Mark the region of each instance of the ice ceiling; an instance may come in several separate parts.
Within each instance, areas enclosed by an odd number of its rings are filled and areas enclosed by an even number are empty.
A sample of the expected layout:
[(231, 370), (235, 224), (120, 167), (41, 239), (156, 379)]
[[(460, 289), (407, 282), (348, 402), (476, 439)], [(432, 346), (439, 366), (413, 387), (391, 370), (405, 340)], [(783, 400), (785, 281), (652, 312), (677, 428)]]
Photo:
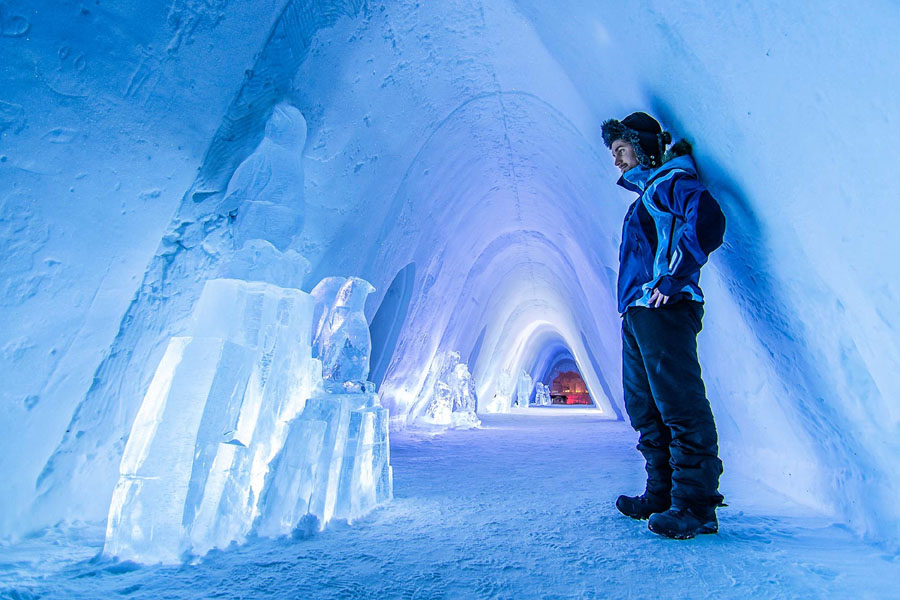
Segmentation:
[(613, 186), (617, 175), (599, 136), (601, 120), (647, 109), (676, 135), (691, 139), (702, 175), (727, 212), (726, 244), (703, 273), (708, 302), (700, 352), (727, 470), (743, 471), (876, 539), (899, 541), (900, 395), (896, 255), (897, 140), (900, 128), (894, 34), (900, 24), (900, 9), (886, 1), (848, 9), (838, 2), (821, 2), (814, 13), (768, 0), (734, 8), (711, 0), (690, 6), (650, 0), (630, 3), (522, 0), (350, 1), (176, 0), (169, 6), (95, 2), (0, 3), (2, 68), (0, 135), (3, 329), (0, 334), (3, 386), (0, 471), (10, 488), (0, 501), (0, 534), (13, 534), (62, 519), (104, 519), (130, 424), (168, 337), (179, 332), (217, 258), (207, 241), (222, 225), (221, 201), (230, 175), (261, 139), (264, 123), (276, 102), (293, 103), (307, 119), (302, 253), (313, 266), (305, 290), (327, 275), (355, 275), (374, 283), (367, 314), (371, 320), (396, 281), (381, 327), (392, 348), (380, 391), (397, 427), (415, 413), (421, 388), (439, 353), (456, 350), (468, 361), (485, 409), (504, 371), (528, 370), (536, 379), (564, 358), (574, 358), (602, 415), (621, 419), (619, 324), (613, 290), (621, 222), (631, 195)]

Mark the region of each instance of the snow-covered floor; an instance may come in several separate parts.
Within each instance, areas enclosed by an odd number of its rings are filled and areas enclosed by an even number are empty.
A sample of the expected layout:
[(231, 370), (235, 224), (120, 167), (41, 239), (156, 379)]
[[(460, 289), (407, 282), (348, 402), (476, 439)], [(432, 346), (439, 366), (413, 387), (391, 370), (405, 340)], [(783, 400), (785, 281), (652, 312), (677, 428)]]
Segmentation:
[(619, 493), (642, 491), (642, 462), (634, 448), (635, 436), (625, 423), (600, 420), (585, 410), (550, 409), (483, 417), (483, 428), (426, 437), (408, 433), (393, 435), (392, 444), (396, 500), (351, 526), (338, 525), (307, 539), (254, 540), (241, 547), (211, 553), (197, 564), (174, 567), (141, 566), (96, 558), (104, 534), (100, 525), (49, 531), (18, 544), (0, 547), (0, 598), (12, 598), (702, 598), (897, 598), (900, 579), (900, 558), (858, 541), (849, 531), (727, 472), (722, 488), (730, 507), (719, 510), (721, 533), (681, 542), (661, 538), (616, 511), (612, 502)]

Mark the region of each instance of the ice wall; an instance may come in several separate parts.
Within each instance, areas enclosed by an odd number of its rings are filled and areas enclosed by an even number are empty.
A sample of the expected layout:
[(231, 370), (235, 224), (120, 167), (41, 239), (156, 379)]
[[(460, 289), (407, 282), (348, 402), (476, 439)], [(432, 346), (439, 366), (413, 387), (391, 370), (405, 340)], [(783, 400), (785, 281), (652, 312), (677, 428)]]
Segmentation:
[[(896, 253), (897, 240), (883, 220), (895, 218), (899, 211), (889, 192), (900, 178), (890, 159), (900, 113), (895, 102), (899, 65), (893, 58), (893, 32), (900, 23), (896, 4), (873, 2), (858, 10), (833, 1), (810, 8), (767, 2), (739, 8), (705, 2), (691, 9), (650, 1), (639, 6), (605, 5), (601, 10), (575, 1), (555, 8), (527, 0), (516, 3), (566, 72), (580, 74), (572, 79), (582, 95), (597, 97), (600, 86), (617, 91), (605, 112), (618, 114), (646, 105), (675, 131), (694, 140), (701, 172), (725, 208), (730, 223), (725, 246), (704, 278), (709, 301), (700, 352), (729, 467), (747, 471), (802, 501), (830, 510), (873, 538), (900, 539), (900, 515), (894, 502), (900, 483), (891, 464), (897, 459), (900, 413), (897, 409), (898, 317), (886, 308), (899, 294), (891, 264), (882, 258)], [(585, 36), (575, 36), (555, 15), (563, 9), (573, 22), (588, 23)], [(607, 49), (596, 63), (586, 53), (598, 47)], [(865, 139), (861, 152), (849, 150)]]
[[(792, 5), (768, 1), (733, 6), (707, 0), (687, 8), (658, 0), (630, 3), (524, 0), (419, 2), (399, 0), (367, 3), (285, 2), (246, 18), (252, 4), (203, 5), (223, 18), (218, 22), (189, 2), (175, 4), (169, 21), (136, 4), (119, 7), (127, 26), (114, 27), (106, 9), (65, 5), (71, 14), (4, 3), (3, 64), (9, 64), (2, 108), (3, 223), (13, 261), (5, 262), (3, 368), (16, 374), (7, 388), (0, 465), (14, 490), (4, 532), (17, 523), (52, 522), (64, 516), (97, 516), (96, 501), (62, 482), (75, 481), (85, 489), (112, 489), (126, 433), (170, 337), (180, 334), (199, 291), (198, 274), (214, 269), (203, 249), (221, 228), (214, 216), (229, 178), (260, 141), (273, 105), (286, 100), (306, 117), (310, 136), (304, 148), (304, 230), (296, 246), (312, 265), (311, 282), (333, 275), (355, 274), (373, 283), (369, 318), (397, 272), (415, 263), (415, 282), (382, 393), (397, 426), (413, 415), (436, 357), (455, 350), (472, 371), (480, 407), (503, 409), (505, 373), (536, 372), (563, 351), (571, 354), (603, 415), (621, 415), (618, 323), (613, 296), (619, 231), (629, 195), (613, 186), (616, 175), (598, 134), (601, 120), (643, 108), (658, 115), (666, 127), (694, 142), (699, 169), (729, 217), (725, 246), (706, 268), (703, 283), (709, 302), (700, 347), (728, 471), (740, 469), (878, 539), (900, 541), (899, 476), (893, 466), (900, 454), (898, 318), (891, 307), (900, 297), (893, 263), (896, 172), (893, 163), (898, 118), (894, 37), (900, 14), (894, 3)], [(89, 17), (107, 25), (104, 48), (128, 48), (129, 53), (101, 52), (76, 76), (65, 69), (79, 54), (62, 50), (77, 28), (83, 48), (95, 43), (74, 24)], [(154, 144), (171, 153), (182, 138), (201, 151), (159, 167), (138, 162)], [(92, 121), (88, 138), (52, 133), (60, 124)], [(230, 71), (208, 68), (209, 52), (227, 52), (247, 59), (224, 61)], [(219, 108), (187, 126), (193, 104), (210, 106), (215, 95)], [(56, 148), (76, 148), (92, 168), (81, 169)], [(188, 59), (178, 40), (195, 39), (201, 55)], [(149, 100), (126, 95), (130, 74)], [(34, 483), (41, 470), (39, 516), (32, 507)], [(138, 131), (106, 140), (119, 122)], [(20, 463), (17, 449), (34, 439), (37, 447)], [(59, 305), (57, 290), (71, 290), (72, 302)], [(134, 50), (135, 35), (153, 39)]]
[[(412, 261), (418, 266), (414, 299), (383, 391), (397, 416), (407, 412), (424, 384), (429, 356), (456, 348), (465, 359), (484, 330), (477, 360), (471, 364), (481, 402), (489, 406), (504, 372), (531, 366), (549, 343), (569, 349), (595, 398), (608, 415), (620, 400), (618, 321), (611, 304), (619, 229), (630, 195), (614, 187), (616, 175), (598, 135), (601, 119), (644, 108), (657, 114), (669, 129), (694, 141), (701, 172), (725, 207), (730, 225), (725, 245), (706, 270), (704, 285), (710, 299), (700, 348), (728, 469), (740, 470), (879, 539), (900, 539), (900, 515), (891, 499), (900, 483), (891, 465), (898, 453), (896, 408), (897, 322), (885, 305), (898, 297), (894, 279), (877, 275), (895, 242), (886, 226), (868, 226), (872, 209), (889, 219), (898, 212), (889, 195), (897, 176), (889, 161), (897, 118), (891, 36), (898, 19), (898, 8), (882, 1), (855, 12), (833, 1), (813, 11), (771, 3), (729, 8), (709, 1), (689, 10), (659, 2), (633, 4), (524, 2), (387, 4), (363, 27), (344, 26), (321, 38), (320, 64), (304, 63), (298, 80), (342, 99), (331, 106), (302, 91), (303, 101), (321, 108), (322, 130), (311, 137), (317, 179), (345, 178), (362, 185), (357, 206), (365, 207), (367, 219), (348, 218), (314, 273), (339, 265), (379, 283)], [(867, 150), (845, 157), (859, 135), (848, 123), (861, 123)], [(342, 148), (353, 154), (346, 162), (327, 160)], [(376, 227), (372, 228), (372, 194), (389, 200), (374, 207)], [(873, 478), (887, 483), (875, 491), (865, 483)]]
[[(36, 479), (69, 426), (74, 412), (90, 390), (107, 385), (121, 373), (97, 370), (119, 333), (121, 323), (184, 191), (191, 185), (204, 154), (256, 52), (269, 34), (277, 0), (220, 3), (184, 1), (149, 4), (131, 1), (108, 3), (12, 1), (0, 2), (0, 248), (0, 369), (4, 385), (0, 391), (0, 471), (4, 476), (4, 492), (0, 498), (0, 534), (30, 524)], [(74, 436), (103, 427), (102, 422), (127, 420), (111, 394), (97, 426), (80, 426), (69, 434)], [(89, 445), (87, 462), (101, 459), (106, 438)], [(77, 516), (86, 507), (70, 496)], [(148, 385), (150, 373), (143, 372), (139, 388)], [(62, 517), (54, 508), (46, 523)]]
[[(336, 0), (329, 4), (313, 2), (175, 2), (168, 11), (133, 3), (89, 7), (76, 3), (3, 3), (3, 17), (28, 31), (2, 37), (4, 122), (0, 166), (3, 171), (3, 225), (9, 228), (10, 276), (4, 280), (4, 320), (2, 356), (10, 384), (4, 391), (3, 444), (29, 452), (0, 452), (0, 466), (8, 478), (9, 493), (0, 498), (0, 532), (18, 532), (63, 518), (100, 520), (112, 491), (130, 427), (169, 339), (183, 333), (204, 281), (219, 271), (222, 252), (232, 244), (228, 213), (219, 210), (234, 171), (261, 142), (272, 107), (285, 99), (293, 75), (316, 31), (345, 15), (357, 15), (361, 4)], [(306, 271), (291, 260), (281, 268), (268, 263), (262, 270), (301, 280)], [(78, 72), (58, 66), (74, 49), (81, 49)], [(69, 94), (53, 82), (68, 77), (78, 82), (77, 94)], [(53, 122), (80, 135), (46, 137)], [(249, 250), (245, 258), (272, 255), (264, 246)], [(51, 78), (33, 77), (47, 71)]]

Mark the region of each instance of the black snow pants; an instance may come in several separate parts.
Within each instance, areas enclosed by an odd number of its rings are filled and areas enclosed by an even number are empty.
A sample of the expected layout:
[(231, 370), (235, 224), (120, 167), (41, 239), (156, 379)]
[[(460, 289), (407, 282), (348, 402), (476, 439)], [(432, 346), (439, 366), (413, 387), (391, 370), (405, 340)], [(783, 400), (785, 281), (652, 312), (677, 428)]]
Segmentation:
[(698, 359), (696, 338), (702, 327), (703, 306), (694, 301), (681, 301), (658, 308), (630, 307), (623, 317), (623, 376), (625, 405), (633, 428), (641, 434), (637, 448), (645, 457), (647, 476), (646, 494), (668, 500), (671, 495), (672, 506), (679, 508), (716, 506), (724, 499), (718, 492), (718, 481), (722, 471), (722, 464), (718, 457), (718, 444), (715, 423), (705, 391)]

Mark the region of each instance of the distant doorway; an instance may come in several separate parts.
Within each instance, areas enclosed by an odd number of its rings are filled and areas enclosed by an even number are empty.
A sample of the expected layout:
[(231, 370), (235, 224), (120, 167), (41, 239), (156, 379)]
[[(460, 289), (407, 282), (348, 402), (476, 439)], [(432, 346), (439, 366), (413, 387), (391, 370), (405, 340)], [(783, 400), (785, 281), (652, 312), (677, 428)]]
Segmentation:
[(581, 375), (576, 371), (569, 370), (559, 372), (549, 385), (552, 404), (567, 405), (592, 405), (593, 403), (591, 399), (585, 383)]

